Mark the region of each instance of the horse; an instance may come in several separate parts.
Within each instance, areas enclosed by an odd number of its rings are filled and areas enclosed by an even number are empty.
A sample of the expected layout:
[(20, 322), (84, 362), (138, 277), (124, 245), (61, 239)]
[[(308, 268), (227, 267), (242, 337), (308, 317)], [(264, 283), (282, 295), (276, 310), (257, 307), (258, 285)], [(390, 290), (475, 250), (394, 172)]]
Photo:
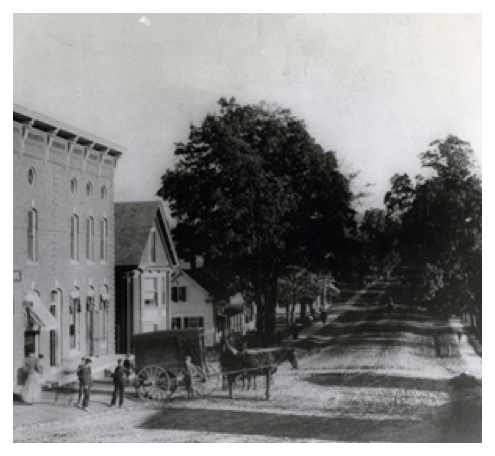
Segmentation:
[(270, 388), (272, 376), (277, 371), (277, 365), (286, 360), (289, 360), (294, 368), (298, 367), (297, 357), (294, 349), (275, 349), (253, 350), (247, 350), (240, 352), (231, 346), (227, 339), (222, 339), (221, 344), (220, 362), (223, 370), (226, 374), (228, 382), (230, 399), (233, 395), (232, 387), (237, 377), (244, 374), (251, 375), (263, 375), (266, 379), (266, 389), (265, 396), (268, 401), (270, 398)]
[[(254, 352), (266, 352), (271, 354), (274, 358), (272, 364), (271, 381), (273, 385), (273, 374), (275, 374), (277, 370), (278, 365), (286, 361), (288, 361), (292, 364), (293, 368), (298, 368), (297, 356), (294, 348), (278, 348), (274, 349), (266, 349), (254, 350)], [(256, 371), (246, 372), (245, 377), (248, 382), (247, 387), (248, 391), (251, 387), (251, 379), (253, 379), (253, 389), (257, 389), (256, 380), (257, 375), (265, 375), (265, 373)], [(249, 353), (250, 351), (249, 349), (244, 353)], [(244, 380), (243, 382), (243, 390), (244, 388)]]

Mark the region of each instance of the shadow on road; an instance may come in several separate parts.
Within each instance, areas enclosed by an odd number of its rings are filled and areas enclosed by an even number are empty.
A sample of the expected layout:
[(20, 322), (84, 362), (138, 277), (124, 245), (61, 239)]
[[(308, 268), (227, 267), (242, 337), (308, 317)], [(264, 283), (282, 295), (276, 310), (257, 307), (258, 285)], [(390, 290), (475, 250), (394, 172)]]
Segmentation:
[[(176, 430), (233, 434), (256, 435), (285, 438), (317, 439), (331, 441), (365, 441), (374, 440), (376, 436), (376, 420), (344, 418), (329, 418), (314, 416), (292, 415), (235, 411), (186, 409), (182, 410), (167, 409), (157, 413), (145, 421), (139, 428), (150, 430)], [(380, 420), (380, 427), (394, 429), (412, 425), (410, 420)], [(367, 427), (371, 432), (366, 432)]]

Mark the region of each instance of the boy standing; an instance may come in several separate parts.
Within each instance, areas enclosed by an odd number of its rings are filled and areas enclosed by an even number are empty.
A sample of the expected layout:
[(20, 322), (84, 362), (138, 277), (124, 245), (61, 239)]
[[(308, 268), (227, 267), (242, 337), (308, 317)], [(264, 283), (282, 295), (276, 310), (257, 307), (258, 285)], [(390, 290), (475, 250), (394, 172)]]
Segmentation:
[(194, 395), (193, 381), (193, 377), (196, 372), (196, 370), (194, 366), (191, 361), (191, 357), (186, 355), (185, 360), (185, 376), (184, 374), (185, 383), (188, 394), (188, 398), (192, 398)]

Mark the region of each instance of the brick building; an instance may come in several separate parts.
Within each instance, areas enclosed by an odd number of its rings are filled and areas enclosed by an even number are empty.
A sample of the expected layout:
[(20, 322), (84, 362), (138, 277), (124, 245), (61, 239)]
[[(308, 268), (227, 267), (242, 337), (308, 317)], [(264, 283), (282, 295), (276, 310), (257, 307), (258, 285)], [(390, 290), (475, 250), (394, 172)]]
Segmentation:
[(115, 354), (114, 307), (114, 172), (119, 158), (124, 150), (115, 144), (14, 104), (13, 115), (13, 253), (14, 284), (13, 289), (14, 368), (13, 377), (14, 391), (22, 384), (22, 358), (32, 352), (44, 355), (45, 380), (59, 380), (77, 364), (83, 355), (102, 356)]

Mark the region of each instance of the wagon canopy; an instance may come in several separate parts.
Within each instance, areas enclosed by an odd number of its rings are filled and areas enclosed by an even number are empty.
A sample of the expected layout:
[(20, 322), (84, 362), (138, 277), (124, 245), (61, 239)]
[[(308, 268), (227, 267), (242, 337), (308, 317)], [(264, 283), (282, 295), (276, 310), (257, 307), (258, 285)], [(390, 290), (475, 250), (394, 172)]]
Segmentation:
[(191, 356), (192, 363), (199, 366), (204, 365), (204, 332), (202, 328), (193, 328), (195, 329), (173, 330), (168, 330), (144, 333), (132, 336), (132, 344), (134, 348), (136, 365), (138, 369), (147, 365), (159, 365), (169, 367), (173, 370), (179, 366), (183, 365), (186, 356)]

